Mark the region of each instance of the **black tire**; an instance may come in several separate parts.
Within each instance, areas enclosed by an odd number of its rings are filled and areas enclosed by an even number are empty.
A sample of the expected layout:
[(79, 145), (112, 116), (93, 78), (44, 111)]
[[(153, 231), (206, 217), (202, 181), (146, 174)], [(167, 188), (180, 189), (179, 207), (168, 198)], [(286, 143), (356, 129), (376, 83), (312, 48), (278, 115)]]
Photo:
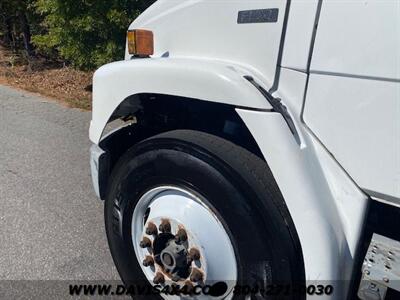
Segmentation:
[[(122, 280), (127, 285), (147, 282), (135, 256), (131, 236), (131, 219), (136, 203), (143, 193), (155, 186), (169, 184), (188, 188), (202, 195), (220, 218), (231, 238), (237, 259), (238, 271), (238, 285), (247, 284), (251, 286), (266, 287), (271, 284), (286, 285), (305, 284), (305, 276), (302, 252), (296, 231), (282, 196), (270, 170), (265, 162), (250, 152), (222, 138), (201, 132), (186, 130), (177, 130), (158, 135), (143, 141), (131, 148), (119, 161), (113, 171), (105, 203), (105, 225), (111, 253)], [(270, 299), (305, 299), (305, 294), (295, 293), (273, 295), (277, 290), (269, 290), (271, 295), (264, 297)]]

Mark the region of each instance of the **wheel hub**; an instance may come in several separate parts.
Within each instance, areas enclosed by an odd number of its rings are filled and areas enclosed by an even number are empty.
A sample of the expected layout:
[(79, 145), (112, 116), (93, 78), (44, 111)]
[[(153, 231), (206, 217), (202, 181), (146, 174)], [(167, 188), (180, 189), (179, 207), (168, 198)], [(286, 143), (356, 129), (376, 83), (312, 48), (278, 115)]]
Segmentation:
[[(199, 285), (210, 285), (214, 283), (224, 281), (227, 285), (227, 291), (220, 298), (224, 298), (231, 293), (236, 282), (237, 271), (235, 254), (230, 239), (223, 226), (214, 213), (204, 203), (201, 199), (190, 192), (176, 187), (162, 186), (151, 190), (144, 194), (138, 202), (134, 211), (132, 222), (132, 239), (137, 259), (141, 262), (142, 270), (151, 284), (173, 284), (181, 287)], [(201, 295), (198, 299), (208, 299), (207, 295)], [(165, 298), (178, 299), (175, 297), (161, 295)]]
[(147, 248), (149, 255), (143, 260), (143, 264), (146, 268), (154, 266), (148, 262), (150, 261), (154, 261), (160, 269), (161, 273), (165, 275), (173, 281), (176, 282), (188, 279), (190, 280), (190, 275), (192, 271), (192, 262), (196, 260), (200, 260), (200, 252), (195, 248), (188, 249), (189, 244), (186, 231), (181, 225), (175, 235), (171, 233), (171, 223), (169, 219), (163, 219), (159, 227), (160, 233), (154, 229), (156, 225), (152, 222), (149, 222), (145, 231), (147, 235), (150, 231), (153, 239), (152, 242), (148, 236), (144, 236), (140, 244), (141, 248)]
[(167, 243), (167, 247), (162, 251), (160, 255), (161, 265), (164, 269), (166, 273), (171, 275), (172, 280), (177, 281), (186, 279), (189, 275), (191, 270), (191, 266), (188, 262), (187, 256), (188, 252), (184, 245), (178, 244), (175, 240), (171, 240)]

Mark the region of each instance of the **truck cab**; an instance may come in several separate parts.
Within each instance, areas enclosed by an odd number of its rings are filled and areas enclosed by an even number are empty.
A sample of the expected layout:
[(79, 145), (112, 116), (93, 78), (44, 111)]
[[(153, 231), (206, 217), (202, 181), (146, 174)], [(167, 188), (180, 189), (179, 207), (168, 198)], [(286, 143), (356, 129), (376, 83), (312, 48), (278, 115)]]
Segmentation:
[[(128, 27), (125, 60), (102, 66), (93, 77), (93, 112), (90, 127), (92, 179), (98, 198), (105, 200), (105, 225), (112, 256), (125, 285), (142, 285), (161, 291), (147, 296), (156, 299), (214, 298), (279, 299), (310, 299), (317, 296), (329, 299), (394, 299), (399, 296), (400, 268), (400, 123), (400, 5), (399, 1), (267, 0), (248, 1), (158, 0)], [(163, 292), (172, 286), (178, 287), (180, 294), (171, 296)]]

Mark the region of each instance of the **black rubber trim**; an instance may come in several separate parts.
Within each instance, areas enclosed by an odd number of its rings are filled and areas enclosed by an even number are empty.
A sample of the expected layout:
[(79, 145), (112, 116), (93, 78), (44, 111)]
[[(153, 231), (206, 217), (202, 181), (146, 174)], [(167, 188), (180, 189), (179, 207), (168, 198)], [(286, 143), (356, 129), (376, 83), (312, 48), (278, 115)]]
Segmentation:
[(318, 3), (315, 19), (314, 24), (313, 32), (309, 50), (309, 54), (307, 64), (306, 74), (307, 72), (306, 84), (303, 97), (303, 101), (302, 108), (300, 116), (301, 121), (305, 124), (303, 115), (304, 115), (305, 106), (309, 83), (311, 62), (314, 49), (315, 42), (317, 31), (320, 15), (322, 4), (322, 0), (319, 0)]
[(281, 101), (281, 99), (273, 97), (273, 96), (260, 85), (255, 81), (253, 77), (246, 75), (245, 74), (244, 78), (254, 85), (267, 100), (271, 105), (273, 108), (272, 112), (275, 112), (280, 113), (285, 120), (297, 143), (300, 145), (301, 141), (300, 142), (300, 137), (297, 130), (292, 118), (288, 111), (286, 107)]
[(106, 196), (106, 188), (108, 183), (108, 179), (110, 172), (110, 159), (109, 154), (108, 152), (104, 152), (104, 153), (100, 155), (98, 162), (98, 175), (99, 195), (101, 200), (104, 200)]
[[(105, 199), (110, 175), (111, 175), (112, 167), (116, 164), (117, 160), (121, 157), (125, 150), (128, 149), (143, 138), (139, 133), (132, 135), (133, 126), (129, 125), (120, 128), (114, 132), (110, 133), (101, 140), (98, 146), (105, 152), (99, 157), (98, 164), (98, 173), (99, 187), (100, 199), (103, 200)], [(119, 143), (115, 143), (116, 140)]]
[(319, 0), (318, 2), (316, 14), (314, 24), (313, 32), (309, 50), (309, 54), (307, 64), (307, 73), (311, 72), (310, 71), (311, 61), (314, 49), (315, 42), (317, 31), (320, 15), (322, 4), (322, 0)]
[(285, 13), (282, 30), (277, 61), (276, 66), (274, 81), (272, 86), (269, 91), (271, 94), (277, 90), (279, 85), (280, 73), (280, 69), (282, 60), (284, 45), (287, 28), (288, 18), (290, 9), (291, 1), (292, 0), (287, 0), (286, 8), (285, 9)]

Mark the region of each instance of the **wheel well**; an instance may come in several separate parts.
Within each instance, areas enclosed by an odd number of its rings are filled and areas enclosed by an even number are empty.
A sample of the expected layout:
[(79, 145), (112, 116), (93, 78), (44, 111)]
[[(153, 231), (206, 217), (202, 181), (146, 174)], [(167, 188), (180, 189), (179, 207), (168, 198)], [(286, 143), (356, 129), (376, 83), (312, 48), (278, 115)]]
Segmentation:
[(122, 102), (117, 108), (110, 119), (108, 127), (112, 126), (113, 121), (119, 119), (125, 121), (125, 126), (104, 137), (99, 145), (103, 150), (107, 152), (108, 160), (108, 175), (103, 175), (108, 177), (118, 159), (131, 147), (142, 140), (160, 133), (180, 129), (187, 129), (200, 131), (215, 135), (230, 141), (248, 150), (262, 159), (264, 158), (256, 142), (244, 123), (235, 110), (235, 106), (189, 98), (158, 94), (142, 94), (129, 97)]

